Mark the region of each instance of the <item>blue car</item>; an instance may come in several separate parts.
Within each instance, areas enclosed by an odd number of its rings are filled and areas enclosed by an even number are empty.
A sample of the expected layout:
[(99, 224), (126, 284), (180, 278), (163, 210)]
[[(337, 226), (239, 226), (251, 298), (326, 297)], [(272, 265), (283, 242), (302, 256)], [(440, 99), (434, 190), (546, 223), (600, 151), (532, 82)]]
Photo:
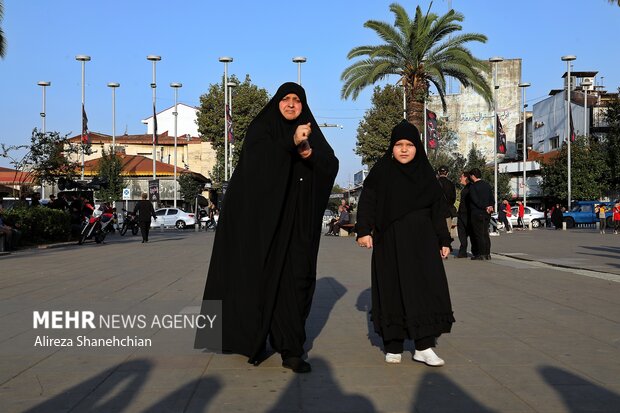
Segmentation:
[(608, 227), (612, 227), (613, 225), (612, 209), (614, 204), (613, 202), (591, 201), (578, 201), (574, 203), (572, 210), (564, 213), (563, 218), (567, 228), (572, 228), (576, 225), (581, 224), (594, 224), (599, 221), (598, 215), (595, 211), (596, 206), (603, 205), (606, 207), (606, 218)]

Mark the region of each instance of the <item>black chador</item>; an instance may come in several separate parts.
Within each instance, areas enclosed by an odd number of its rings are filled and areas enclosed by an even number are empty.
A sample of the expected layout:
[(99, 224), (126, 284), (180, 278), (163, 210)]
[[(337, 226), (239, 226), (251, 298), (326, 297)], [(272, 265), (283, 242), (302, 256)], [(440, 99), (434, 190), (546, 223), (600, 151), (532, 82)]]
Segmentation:
[[(323, 214), (338, 170), (338, 161), (308, 107), (304, 89), (295, 83), (285, 83), (250, 124), (247, 131), (238, 163), (228, 186), (218, 224), (203, 300), (222, 300), (223, 350), (248, 356), (250, 364), (259, 361), (265, 349), (268, 337), (273, 349), (281, 353), (283, 360), (302, 357), (305, 338), (305, 322), (309, 313), (316, 280), (316, 265)], [(280, 101), (294, 93), (302, 103), (302, 111), (296, 119), (287, 120), (279, 108)], [(307, 140), (312, 150), (310, 157), (302, 158), (293, 138), (298, 126), (308, 124), (312, 128)], [(203, 348), (200, 331), (196, 338), (196, 348)]]

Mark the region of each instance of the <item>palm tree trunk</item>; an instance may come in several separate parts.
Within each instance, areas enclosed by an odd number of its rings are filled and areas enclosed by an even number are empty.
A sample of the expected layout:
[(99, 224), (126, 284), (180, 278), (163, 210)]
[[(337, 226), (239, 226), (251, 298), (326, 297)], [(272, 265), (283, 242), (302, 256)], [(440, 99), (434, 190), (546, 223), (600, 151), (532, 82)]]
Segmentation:
[(414, 87), (407, 87), (406, 98), (406, 104), (407, 120), (418, 128), (422, 140), (424, 140), (423, 134), (424, 130), (425, 115), (424, 112), (424, 102), (428, 93), (426, 87), (415, 80), (412, 83)]

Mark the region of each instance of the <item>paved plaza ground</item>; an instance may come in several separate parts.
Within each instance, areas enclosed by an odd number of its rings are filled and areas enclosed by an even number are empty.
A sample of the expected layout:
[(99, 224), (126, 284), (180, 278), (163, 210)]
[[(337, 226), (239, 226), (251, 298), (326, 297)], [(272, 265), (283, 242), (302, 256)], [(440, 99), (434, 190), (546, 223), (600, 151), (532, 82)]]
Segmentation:
[(411, 342), (400, 365), (385, 364), (378, 337), (372, 331), (367, 317), (370, 304), (370, 251), (357, 247), (352, 237), (323, 237), (319, 257), (318, 279), (313, 308), (307, 325), (309, 357), (314, 372), (300, 376), (282, 368), (277, 353), (255, 368), (242, 356), (205, 353), (192, 349), (193, 331), (155, 331), (151, 338), (165, 348), (116, 351), (102, 349), (32, 348), (32, 311), (62, 309), (122, 312), (157, 307), (178, 313), (189, 313), (200, 305), (214, 234), (189, 231), (154, 232), (148, 244), (141, 244), (138, 237), (110, 236), (105, 245), (64, 245), (57, 248), (23, 250), (0, 258), (0, 412), (388, 412), (501, 413), (620, 412), (620, 235), (602, 235), (594, 230), (559, 231), (540, 229), (492, 237), (492, 261), (474, 261), (452, 257), (445, 262), (456, 320), (452, 333), (440, 337), (437, 353), (446, 360), (446, 367), (432, 368), (410, 360)]

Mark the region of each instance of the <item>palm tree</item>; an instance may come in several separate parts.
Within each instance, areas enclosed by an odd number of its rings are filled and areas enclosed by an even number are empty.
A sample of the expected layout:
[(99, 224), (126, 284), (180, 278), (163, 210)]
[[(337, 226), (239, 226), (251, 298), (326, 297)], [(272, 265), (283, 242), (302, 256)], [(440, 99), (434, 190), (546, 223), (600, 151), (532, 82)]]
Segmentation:
[(430, 6), (425, 16), (418, 5), (415, 17), (412, 21), (403, 7), (395, 2), (389, 6), (395, 17), (394, 27), (388, 23), (372, 20), (367, 21), (364, 26), (375, 31), (386, 44), (374, 46), (361, 46), (353, 48), (348, 55), (349, 60), (363, 55), (368, 57), (353, 64), (343, 71), (341, 78), (344, 82), (341, 92), (342, 98), (352, 97), (354, 101), (363, 89), (391, 75), (397, 75), (405, 89), (407, 106), (406, 111), (408, 120), (422, 130), (424, 103), (428, 96), (431, 84), (435, 87), (441, 99), (444, 111), (446, 110), (445, 93), (447, 75), (458, 80), (462, 85), (472, 88), (490, 104), (492, 100), (492, 91), (484, 75), (489, 72), (489, 63), (474, 57), (464, 44), (473, 41), (485, 43), (487, 39), (484, 35), (476, 33), (454, 34), (462, 29), (463, 15), (451, 10), (442, 17), (430, 12)]
[[(6, 43), (3, 31), (1, 27), (0, 28), (0, 58), (4, 58), (6, 51)], [(0, 0), (0, 23), (2, 22), (3, 18), (3, 2), (4, 1)]]

